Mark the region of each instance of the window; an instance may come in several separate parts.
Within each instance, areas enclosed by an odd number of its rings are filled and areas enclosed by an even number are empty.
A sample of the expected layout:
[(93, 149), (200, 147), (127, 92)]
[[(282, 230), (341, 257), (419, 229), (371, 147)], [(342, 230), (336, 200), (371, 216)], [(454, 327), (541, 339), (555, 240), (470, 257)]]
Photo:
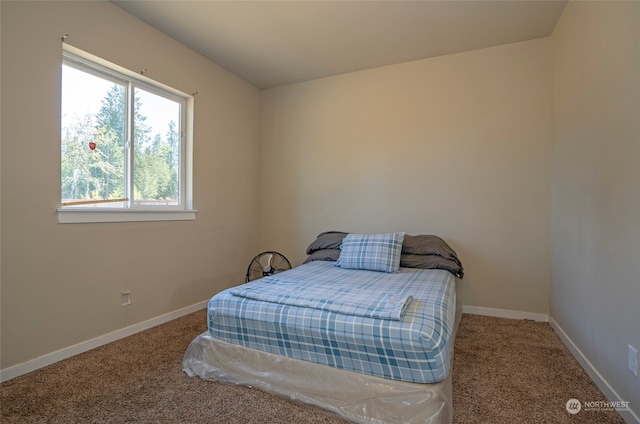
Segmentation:
[(64, 44), (62, 68), (61, 113), (61, 205), (57, 212), (60, 223), (165, 220), (195, 219), (191, 196), (191, 120), (194, 98)]

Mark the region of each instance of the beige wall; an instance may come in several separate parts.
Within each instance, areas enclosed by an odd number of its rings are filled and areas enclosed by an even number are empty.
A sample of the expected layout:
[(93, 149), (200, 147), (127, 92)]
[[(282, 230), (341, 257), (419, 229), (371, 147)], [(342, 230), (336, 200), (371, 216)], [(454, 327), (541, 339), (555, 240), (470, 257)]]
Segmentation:
[[(5, 368), (208, 299), (214, 292), (243, 281), (245, 268), (258, 246), (257, 185), (260, 91), (108, 2), (2, 2), (2, 81), (1, 127), (2, 149), (2, 242), (1, 369)], [(58, 225), (55, 211), (60, 201), (60, 103), (61, 35), (70, 34), (69, 43), (132, 70), (149, 69), (145, 75), (188, 93), (198, 91), (195, 102), (194, 155), (194, 205), (198, 212), (195, 222), (167, 222)], [(120, 290), (132, 289), (133, 305), (121, 308)]]
[(565, 10), (552, 37), (553, 56), (554, 140), (552, 206), (552, 256), (551, 316), (566, 333), (622, 400), (631, 402), (631, 407), (640, 417), (640, 378), (633, 376), (627, 369), (627, 344), (640, 348), (640, 2), (571, 2)]
[(461, 257), (467, 273), (461, 283), (463, 301), (465, 305), (547, 314), (550, 271), (549, 249), (551, 136), (550, 40), (542, 39), (374, 69), (263, 91), (263, 115), (260, 160), (260, 248), (280, 250), (297, 265), (306, 258), (305, 248), (320, 232), (333, 229), (354, 232), (405, 231), (410, 234), (438, 234), (448, 241)]

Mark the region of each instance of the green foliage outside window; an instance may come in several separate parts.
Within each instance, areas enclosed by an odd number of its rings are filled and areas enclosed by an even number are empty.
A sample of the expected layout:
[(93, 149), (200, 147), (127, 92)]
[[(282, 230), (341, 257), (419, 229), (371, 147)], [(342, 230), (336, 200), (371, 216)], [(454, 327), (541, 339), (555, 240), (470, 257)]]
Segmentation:
[[(96, 200), (116, 199), (125, 197), (126, 187), (126, 144), (127, 134), (125, 114), (126, 110), (125, 87), (115, 83), (103, 99), (98, 113), (77, 117), (62, 129), (61, 158), (61, 195), (63, 200)], [(175, 204), (179, 198), (179, 183), (180, 139), (177, 125), (173, 120), (169, 121), (163, 135), (158, 128), (153, 128), (147, 124), (147, 117), (142, 114), (140, 97), (134, 98), (133, 183), (135, 201), (167, 201), (167, 204)]]

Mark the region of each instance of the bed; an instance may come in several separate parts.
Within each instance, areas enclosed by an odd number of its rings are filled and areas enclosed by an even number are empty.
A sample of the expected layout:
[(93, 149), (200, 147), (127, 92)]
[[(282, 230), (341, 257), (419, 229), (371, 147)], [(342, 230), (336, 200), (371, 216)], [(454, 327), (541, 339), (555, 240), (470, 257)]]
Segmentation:
[(453, 251), (443, 240), (435, 236), (407, 236), (403, 233), (364, 235), (330, 232), (320, 234), (307, 250), (309, 260), (296, 268), (222, 291), (213, 297), (208, 304), (208, 330), (194, 339), (185, 353), (183, 369), (190, 376), (250, 386), (275, 394), (321, 407), (353, 422), (451, 423), (452, 419), (452, 400), (451, 371), (455, 334), (461, 313), (456, 294), (456, 283), (463, 275), (462, 265)]

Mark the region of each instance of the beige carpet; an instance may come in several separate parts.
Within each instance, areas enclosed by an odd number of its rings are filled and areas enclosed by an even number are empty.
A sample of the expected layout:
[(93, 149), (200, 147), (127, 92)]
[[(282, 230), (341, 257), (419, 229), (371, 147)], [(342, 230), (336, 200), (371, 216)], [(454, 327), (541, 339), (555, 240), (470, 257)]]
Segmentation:
[[(206, 381), (186, 376), (181, 369), (182, 356), (189, 342), (206, 328), (205, 313), (201, 311), (3, 383), (0, 387), (0, 422), (5, 423), (339, 423), (343, 421), (316, 408), (296, 403), (248, 388)], [(586, 401), (605, 401), (604, 397), (546, 323), (464, 315), (455, 345), (454, 370), (454, 422), (459, 423), (624, 423), (618, 413), (585, 411), (570, 416), (564, 406), (570, 398)]]
[(455, 345), (453, 381), (454, 393), (454, 422), (465, 423), (509, 424), (514, 423), (591, 423), (595, 424), (624, 423), (622, 418), (616, 411), (581, 411), (574, 415), (569, 414), (566, 409), (567, 400), (576, 399), (584, 403), (607, 400), (555, 333), (549, 324), (527, 320), (514, 320), (472, 315), (463, 315)]

